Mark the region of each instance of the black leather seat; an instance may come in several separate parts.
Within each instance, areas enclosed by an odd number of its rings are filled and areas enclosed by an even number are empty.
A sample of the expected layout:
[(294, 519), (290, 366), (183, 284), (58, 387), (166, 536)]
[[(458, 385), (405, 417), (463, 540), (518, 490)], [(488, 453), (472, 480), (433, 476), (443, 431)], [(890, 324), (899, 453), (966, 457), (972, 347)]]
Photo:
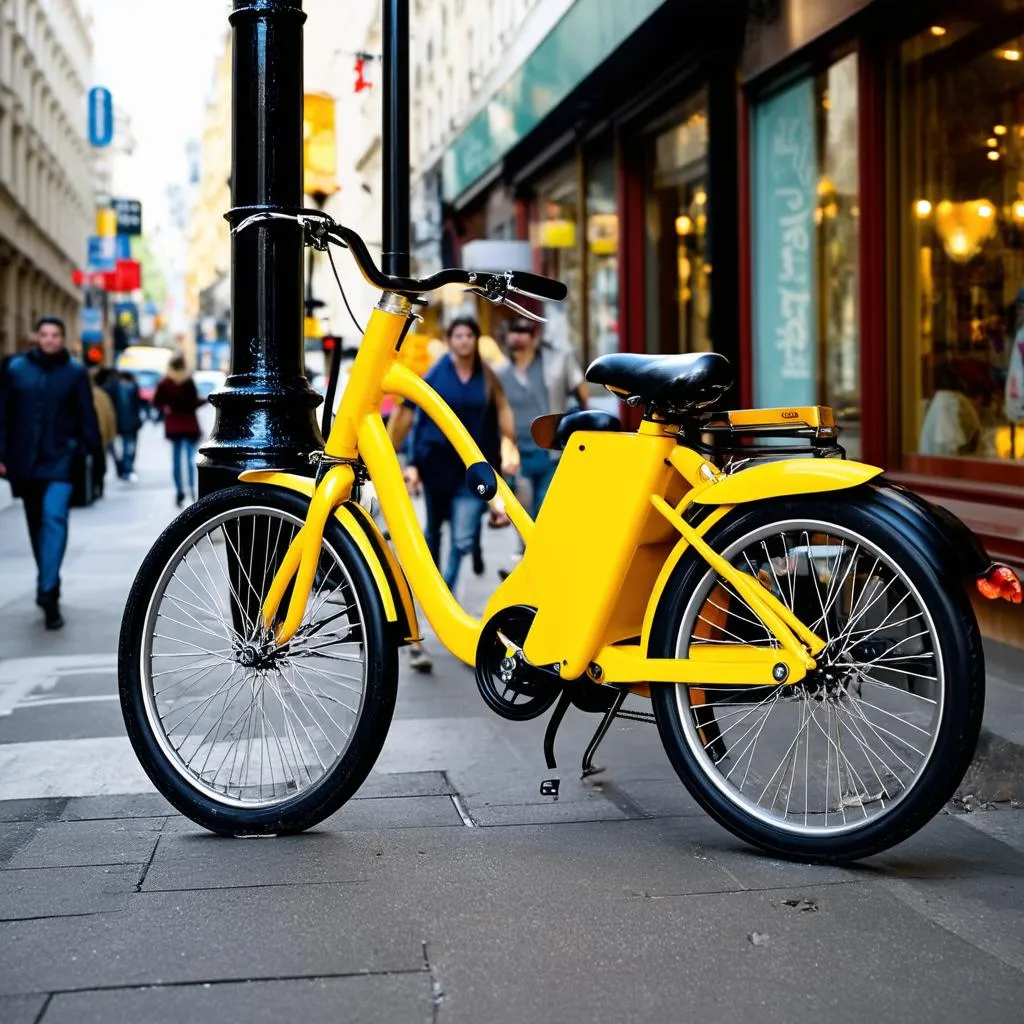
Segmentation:
[(607, 387), (627, 399), (632, 399), (663, 415), (695, 409), (712, 404), (733, 384), (731, 365), (725, 357), (717, 353), (700, 353), (665, 355), (650, 355), (627, 353), (613, 353), (597, 358), (588, 368), (585, 376), (588, 381)]

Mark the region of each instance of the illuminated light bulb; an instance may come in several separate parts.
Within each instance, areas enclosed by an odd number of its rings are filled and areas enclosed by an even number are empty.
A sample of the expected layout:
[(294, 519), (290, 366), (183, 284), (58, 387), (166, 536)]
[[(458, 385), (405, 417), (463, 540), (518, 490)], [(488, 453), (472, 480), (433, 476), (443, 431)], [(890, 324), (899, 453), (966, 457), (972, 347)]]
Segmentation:
[(993, 127), (993, 131), (994, 135), (999, 136), (1003, 136), (1007, 134), (1007, 126), (1000, 124), (998, 124)]
[(932, 35), (936, 37), (942, 37), (947, 33), (947, 29), (943, 26), (939, 25), (932, 25), (929, 30)]
[(703, 190), (699, 190), (694, 194), (693, 202), (697, 205), (704, 205), (707, 201), (707, 193)]
[(997, 138), (993, 136), (994, 137), (989, 137), (986, 141), (987, 147), (994, 148), (998, 146), (998, 142)]
[(918, 199), (914, 205), (915, 212), (918, 217), (923, 219), (929, 216), (932, 211), (932, 203), (926, 199)]
[(997, 51), (997, 56), (1007, 61), (1016, 62), (1021, 60), (1022, 55), (1020, 50), (1013, 48), (1008, 48)]
[(675, 221), (675, 228), (677, 235), (682, 236), (689, 235), (692, 231), (693, 225), (690, 217), (686, 215), (679, 215)]
[(953, 203), (947, 199), (942, 201), (938, 204), (937, 211), (940, 215), (947, 216), (952, 211)]
[(986, 153), (988, 160), (995, 161), (1000, 159), (1000, 154), (995, 150), (990, 150)]
[(994, 216), (994, 207), (988, 203), (979, 203), (977, 207), (977, 215), (983, 218), (988, 218)]
[(1012, 213), (1015, 220), (1024, 221), (1024, 200), (1019, 199), (1012, 204)]
[(949, 251), (952, 255), (961, 256), (966, 255), (970, 250), (970, 246), (966, 234), (963, 230), (957, 230), (952, 232), (948, 240), (947, 245)]

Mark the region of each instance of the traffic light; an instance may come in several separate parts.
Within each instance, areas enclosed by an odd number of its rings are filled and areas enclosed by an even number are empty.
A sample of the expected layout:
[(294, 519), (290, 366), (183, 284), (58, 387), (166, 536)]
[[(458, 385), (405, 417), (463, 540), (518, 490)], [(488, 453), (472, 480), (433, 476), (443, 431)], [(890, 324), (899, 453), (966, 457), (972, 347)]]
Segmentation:
[(91, 367), (102, 365), (105, 355), (103, 345), (96, 343), (90, 343), (85, 346), (83, 354), (85, 365)]
[(336, 336), (330, 335), (324, 335), (321, 339), (323, 355), (329, 359), (333, 353), (335, 348), (341, 345), (341, 339)]

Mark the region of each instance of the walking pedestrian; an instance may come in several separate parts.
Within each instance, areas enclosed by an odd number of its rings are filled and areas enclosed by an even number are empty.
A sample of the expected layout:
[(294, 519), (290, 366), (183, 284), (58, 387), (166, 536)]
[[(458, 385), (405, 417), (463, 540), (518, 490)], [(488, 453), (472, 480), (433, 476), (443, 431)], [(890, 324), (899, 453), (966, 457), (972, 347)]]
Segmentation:
[(120, 474), (122, 480), (133, 481), (138, 479), (134, 469), (138, 434), (143, 421), (143, 403), (138, 386), (132, 373), (127, 371), (123, 371), (117, 374), (117, 399), (116, 403), (117, 421), (117, 431), (120, 442)]
[(199, 396), (193, 379), (182, 354), (176, 354), (168, 361), (166, 374), (159, 383), (153, 396), (153, 406), (162, 413), (165, 425), (165, 435), (172, 447), (172, 470), (176, 491), (176, 504), (179, 508), (184, 504), (187, 481), (189, 499), (195, 501), (196, 453), (201, 432), (195, 410), (205, 402)]
[(103, 495), (106, 472), (106, 453), (110, 453), (114, 456), (115, 467), (119, 469), (114, 446), (116, 435), (116, 413), (114, 403), (110, 395), (101, 383), (100, 370), (91, 380), (91, 392), (99, 430), (102, 449), (102, 454), (93, 460), (93, 487), (95, 495), (99, 497)]
[[(581, 408), (587, 407), (587, 392), (583, 374), (571, 349), (557, 348), (538, 338), (535, 323), (523, 317), (509, 322), (506, 334), (510, 357), (509, 362), (496, 370), (513, 412), (516, 426), (516, 441), (520, 458), (519, 472), (510, 482), (533, 519), (537, 516), (556, 468), (558, 454), (539, 447), (532, 439), (531, 424), (537, 417), (566, 411), (568, 398), (575, 397)], [(506, 570), (498, 570), (502, 579), (509, 574)]]
[(76, 456), (91, 452), (99, 460), (103, 456), (89, 379), (85, 367), (67, 352), (65, 324), (58, 317), (46, 316), (37, 321), (35, 347), (9, 360), (0, 379), (0, 474), (8, 478), (14, 494), (22, 498), (30, 540), (38, 571), (36, 604), (44, 610), (46, 629), (58, 629), (65, 624), (60, 611), (60, 570), (67, 542), (69, 513)]
[[(413, 494), (423, 493), (426, 506), (426, 542), (436, 565), (440, 568), (441, 530), (446, 521), (449, 526), (449, 554), (442, 574), (449, 589), (454, 592), (464, 556), (472, 553), (479, 536), (486, 503), (466, 486), (466, 466), (436, 424), (427, 417), (403, 403), (390, 417), (389, 432), (397, 449), (401, 449), (407, 433), (412, 429), (411, 452), (405, 472), (406, 483)], [(515, 471), (517, 458), (514, 446), (515, 422), (499, 378), (483, 360), (479, 349), (480, 327), (474, 319), (463, 317), (453, 320), (446, 331), (448, 349), (425, 375), (426, 382), (448, 403), (496, 471)], [(421, 645), (413, 645), (410, 655), (410, 666), (419, 671), (430, 671), (432, 665), (429, 655)], [(508, 526), (508, 517), (492, 512), (492, 526)], [(502, 437), (508, 447), (506, 463), (502, 468)]]

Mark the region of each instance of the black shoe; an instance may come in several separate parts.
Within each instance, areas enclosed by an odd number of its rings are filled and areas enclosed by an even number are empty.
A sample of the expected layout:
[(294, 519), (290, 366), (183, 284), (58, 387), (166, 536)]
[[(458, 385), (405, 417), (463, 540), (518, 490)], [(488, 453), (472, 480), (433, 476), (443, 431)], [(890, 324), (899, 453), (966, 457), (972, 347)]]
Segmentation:
[(59, 607), (56, 601), (51, 601), (44, 604), (43, 608), (45, 619), (45, 628), (48, 630), (58, 630), (64, 626), (65, 621), (60, 612)]
[(497, 570), (497, 574), (500, 580), (504, 581), (511, 574), (511, 570), (500, 568)]
[(178, 492), (176, 496), (176, 507), (180, 509), (183, 505), (185, 498), (184, 493)]
[(485, 567), (482, 554), (482, 550), (478, 547), (474, 547), (472, 553), (472, 571), (477, 576), (482, 576), (485, 571)]

